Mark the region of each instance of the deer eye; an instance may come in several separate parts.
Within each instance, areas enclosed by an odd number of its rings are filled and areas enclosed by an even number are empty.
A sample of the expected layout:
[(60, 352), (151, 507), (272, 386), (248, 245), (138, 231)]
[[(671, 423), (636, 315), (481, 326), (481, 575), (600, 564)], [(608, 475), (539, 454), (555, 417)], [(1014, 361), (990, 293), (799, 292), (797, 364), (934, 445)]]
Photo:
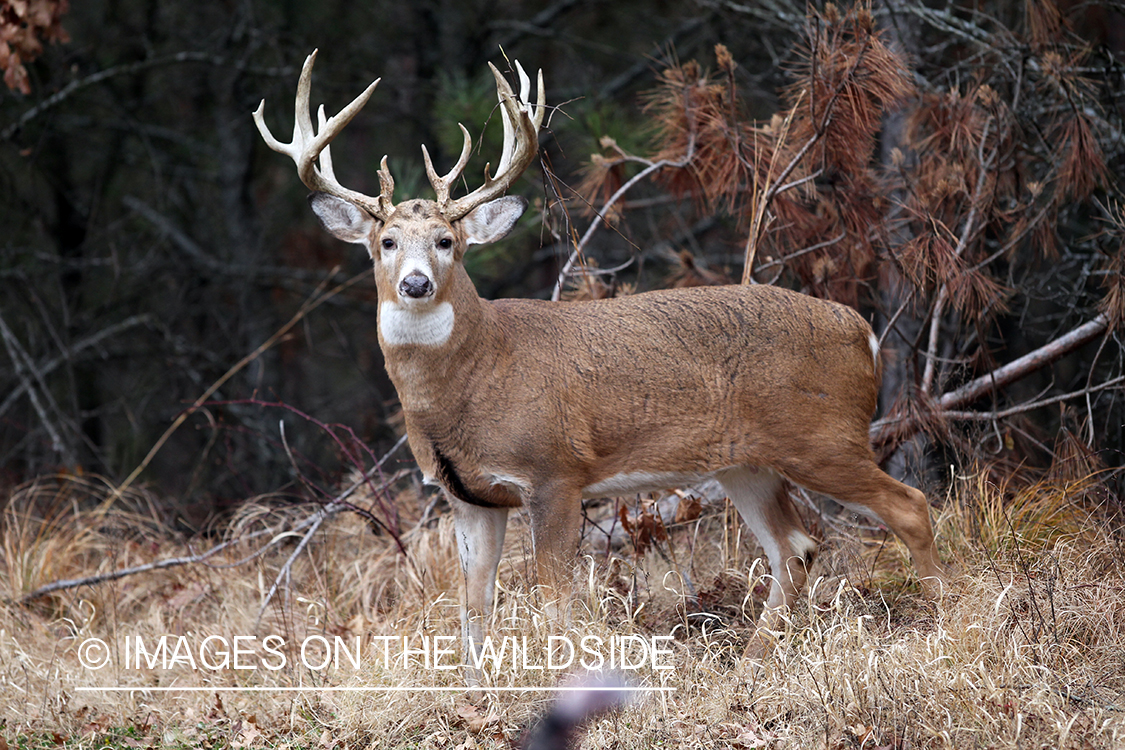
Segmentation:
[(451, 248), (453, 244), (453, 239), (446, 237), (439, 240), (437, 244), (439, 248), (447, 250)]
[(395, 246), (395, 241), (389, 238), (384, 238), (381, 243), (383, 248), (387, 250), (392, 250)]

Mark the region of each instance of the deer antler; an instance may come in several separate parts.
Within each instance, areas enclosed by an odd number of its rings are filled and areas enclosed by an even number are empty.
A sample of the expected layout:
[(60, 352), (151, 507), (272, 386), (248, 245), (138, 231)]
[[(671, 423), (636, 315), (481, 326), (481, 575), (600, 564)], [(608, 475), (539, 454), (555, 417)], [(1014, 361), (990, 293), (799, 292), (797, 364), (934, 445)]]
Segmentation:
[(471, 146), (471, 140), (466, 129), (461, 126), (464, 137), (464, 147), (459, 161), (447, 175), (439, 178), (434, 170), (428, 153), (423, 145), (423, 152), (429, 179), (436, 193), (439, 206), (446, 219), (451, 222), (456, 221), (478, 206), (503, 195), (506, 191), (532, 163), (538, 147), (538, 132), (546, 112), (544, 83), (542, 71), (538, 71), (538, 95), (536, 104), (530, 103), (530, 80), (518, 60), (515, 64), (521, 83), (519, 98), (495, 66), (489, 64), (497, 83), (497, 91), (504, 130), (504, 143), (496, 177), (490, 177), (488, 164), (484, 171), (484, 184), (468, 195), (455, 200), (449, 200), (449, 192), (453, 182), (459, 177), (467, 162)]
[(472, 148), (471, 138), (467, 130), (462, 124), (458, 123), (463, 135), (463, 149), (456, 165), (443, 177), (439, 177), (434, 168), (426, 146), (422, 145), (422, 149), (427, 175), (436, 194), (436, 201), (444, 214), (449, 201), (449, 193), (453, 184), (461, 174), (468, 161)]
[[(264, 99), (253, 114), (254, 120), (265, 142), (271, 149), (289, 156), (295, 162), (300, 179), (311, 190), (324, 192), (355, 204), (382, 221), (387, 221), (394, 210), (393, 198), (394, 182), (387, 166), (387, 156), (383, 157), (378, 174), (382, 191), (377, 199), (341, 186), (334, 175), (330, 151), (330, 143), (364, 106), (381, 79), (377, 79), (363, 92), (335, 116), (326, 119), (323, 105), (318, 108), (318, 132), (314, 132), (310, 116), (309, 101), (312, 68), (317, 54), (315, 49), (306, 59), (299, 79), (295, 104), (295, 123), (292, 143), (282, 143), (274, 137), (264, 122)], [(315, 165), (319, 158), (320, 166)]]

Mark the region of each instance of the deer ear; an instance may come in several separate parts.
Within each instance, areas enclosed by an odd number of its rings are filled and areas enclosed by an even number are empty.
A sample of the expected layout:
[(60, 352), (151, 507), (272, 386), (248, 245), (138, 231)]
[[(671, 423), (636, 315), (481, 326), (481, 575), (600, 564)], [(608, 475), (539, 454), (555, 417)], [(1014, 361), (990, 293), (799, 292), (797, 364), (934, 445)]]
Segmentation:
[(478, 206), (460, 220), (465, 233), (466, 245), (479, 244), (486, 244), (503, 238), (511, 229), (527, 207), (526, 199), (518, 196), (505, 196)]
[(357, 206), (343, 199), (321, 192), (315, 192), (308, 195), (309, 204), (325, 229), (334, 236), (346, 242), (366, 245), (377, 220)]

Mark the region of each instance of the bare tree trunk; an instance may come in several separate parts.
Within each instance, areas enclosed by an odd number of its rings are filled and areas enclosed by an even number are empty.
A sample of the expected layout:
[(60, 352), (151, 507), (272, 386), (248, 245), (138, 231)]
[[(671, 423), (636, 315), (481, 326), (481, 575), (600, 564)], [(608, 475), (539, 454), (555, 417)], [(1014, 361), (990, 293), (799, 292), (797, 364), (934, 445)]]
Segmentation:
[[(923, 328), (923, 322), (911, 297), (911, 286), (900, 274), (895, 264), (888, 262), (882, 264), (879, 282), (881, 308), (876, 317), (875, 326), (882, 341), (884, 372), (879, 397), (880, 414), (887, 414), (897, 400), (908, 395), (916, 388), (914, 346)], [(926, 468), (924, 437), (915, 437), (898, 448), (887, 460), (885, 469), (897, 479), (917, 486)], [(889, 43), (908, 60), (914, 60), (918, 37), (915, 19), (896, 14), (893, 0), (884, 3), (890, 12), (886, 19), (885, 27)], [(908, 168), (912, 157), (905, 145), (906, 112), (888, 113), (883, 123), (880, 159), (884, 169), (892, 169), (894, 151), (898, 149), (906, 160), (903, 165)], [(905, 227), (888, 238), (892, 250), (908, 239)], [(895, 215), (899, 203), (893, 196), (887, 226), (896, 227)]]

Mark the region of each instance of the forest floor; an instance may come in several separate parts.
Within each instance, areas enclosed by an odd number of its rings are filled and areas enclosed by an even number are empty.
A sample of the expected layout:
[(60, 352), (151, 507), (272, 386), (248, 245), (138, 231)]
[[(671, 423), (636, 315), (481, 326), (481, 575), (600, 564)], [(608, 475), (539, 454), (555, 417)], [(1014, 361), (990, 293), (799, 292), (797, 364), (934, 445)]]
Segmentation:
[[(609, 548), (593, 530), (576, 565), (577, 596), (565, 625), (548, 616), (528, 582), (532, 565), (525, 517), (512, 514), (491, 635), (495, 648), (475, 690), (460, 662), (456, 546), (448, 513), (419, 525), (427, 499), (407, 485), (394, 497), (401, 514), (400, 544), (354, 512), (316, 515), (317, 507), (257, 498), (208, 536), (187, 540), (157, 522), (156, 499), (139, 490), (116, 497), (98, 477), (48, 476), (8, 492), (0, 534), (0, 711), (0, 748), (211, 748), (510, 748), (564, 685), (574, 685), (586, 667), (616, 667), (636, 690), (628, 706), (589, 722), (581, 747), (850, 748), (1125, 748), (1125, 537), (1119, 504), (1094, 477), (1002, 480), (983, 470), (953, 478), (946, 495), (932, 498), (937, 535), (951, 575), (939, 602), (924, 600), (902, 544), (884, 532), (804, 508), (810, 530), (825, 541), (806, 594), (787, 620), (771, 653), (758, 661), (740, 660), (768, 584), (759, 549), (726, 502), (705, 503), (699, 516), (663, 528), (637, 499), (590, 507), (588, 517), (604, 529), (619, 523), (621, 503), (634, 515), (633, 542), (652, 530), (658, 541)], [(196, 560), (25, 599), (43, 584), (183, 557)], [(232, 543), (201, 561), (201, 553), (226, 539)]]

